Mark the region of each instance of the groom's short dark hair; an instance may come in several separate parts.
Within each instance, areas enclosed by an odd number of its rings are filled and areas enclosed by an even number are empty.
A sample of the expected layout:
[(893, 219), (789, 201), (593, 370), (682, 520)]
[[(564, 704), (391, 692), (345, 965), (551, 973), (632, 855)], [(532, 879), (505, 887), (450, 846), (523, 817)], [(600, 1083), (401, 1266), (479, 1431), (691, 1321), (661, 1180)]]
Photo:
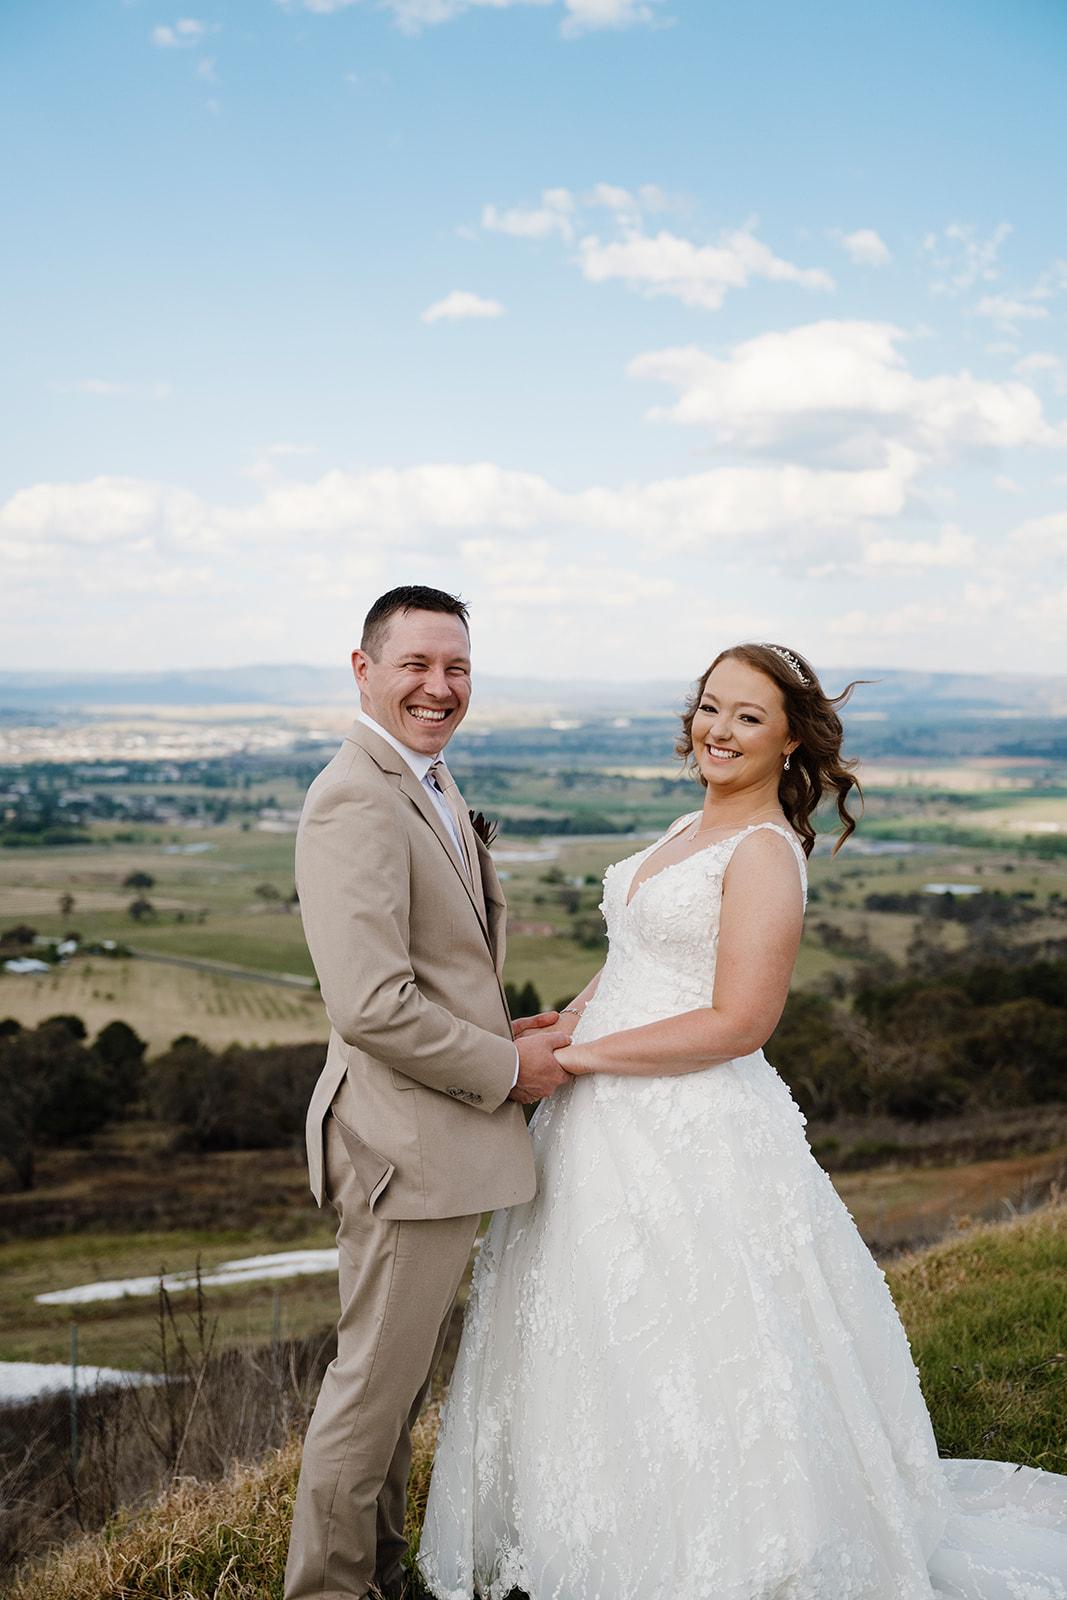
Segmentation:
[(370, 608), (364, 621), (359, 649), (376, 661), (390, 618), (397, 613), (417, 610), (438, 612), (458, 616), (469, 631), (468, 607), (460, 598), (440, 590), (420, 585), (409, 585), (395, 588), (378, 598)]

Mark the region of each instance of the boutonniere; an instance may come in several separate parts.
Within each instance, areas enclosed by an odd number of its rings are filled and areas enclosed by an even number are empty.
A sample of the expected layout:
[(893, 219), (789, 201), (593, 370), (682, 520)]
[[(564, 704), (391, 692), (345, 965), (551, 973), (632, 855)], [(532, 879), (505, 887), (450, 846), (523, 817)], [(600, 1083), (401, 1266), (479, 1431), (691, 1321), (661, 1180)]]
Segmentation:
[(497, 835), (499, 825), (497, 821), (487, 819), (483, 813), (472, 810), (468, 811), (473, 830), (477, 836), (486, 847), (490, 848)]

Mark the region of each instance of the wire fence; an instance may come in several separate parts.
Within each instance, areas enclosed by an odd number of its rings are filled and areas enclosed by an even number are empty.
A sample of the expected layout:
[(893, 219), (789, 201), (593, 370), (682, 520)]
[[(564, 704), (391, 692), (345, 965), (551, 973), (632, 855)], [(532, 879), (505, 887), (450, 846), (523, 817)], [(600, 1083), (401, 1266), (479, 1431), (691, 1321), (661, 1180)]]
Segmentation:
[(208, 1479), (221, 1477), (235, 1460), (252, 1461), (306, 1427), (325, 1368), (335, 1353), (334, 1331), (296, 1340), (282, 1337), (282, 1292), (274, 1290), (271, 1341), (249, 1348), (216, 1349), (217, 1326), (198, 1277), (194, 1310), (179, 1320), (166, 1287), (158, 1287), (154, 1372), (124, 1375), (83, 1363), (78, 1324), (71, 1323), (68, 1369), (47, 1393), (0, 1405), (0, 1575), (5, 1576), (58, 1540), (102, 1526), (119, 1508), (150, 1499), (181, 1476)]

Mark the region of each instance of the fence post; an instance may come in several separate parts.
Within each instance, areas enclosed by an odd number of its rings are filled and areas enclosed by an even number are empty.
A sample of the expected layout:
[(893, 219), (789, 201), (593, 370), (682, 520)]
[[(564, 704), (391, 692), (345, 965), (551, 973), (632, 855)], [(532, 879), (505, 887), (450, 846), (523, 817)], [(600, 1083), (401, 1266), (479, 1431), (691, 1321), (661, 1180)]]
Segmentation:
[(72, 1484), (76, 1482), (79, 1446), (78, 1441), (78, 1325), (72, 1321), (70, 1332), (70, 1363), (71, 1369), (70, 1392), (70, 1467)]

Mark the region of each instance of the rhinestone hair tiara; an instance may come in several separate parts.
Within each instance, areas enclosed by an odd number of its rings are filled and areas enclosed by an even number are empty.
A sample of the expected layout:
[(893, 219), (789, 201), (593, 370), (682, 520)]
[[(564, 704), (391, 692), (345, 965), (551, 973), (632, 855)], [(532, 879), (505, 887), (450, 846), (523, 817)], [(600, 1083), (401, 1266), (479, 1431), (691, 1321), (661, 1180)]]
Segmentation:
[(801, 684), (808, 686), (809, 682), (797, 657), (785, 648), (774, 644), (768, 644), (763, 647), (775, 654), (789, 666)]

